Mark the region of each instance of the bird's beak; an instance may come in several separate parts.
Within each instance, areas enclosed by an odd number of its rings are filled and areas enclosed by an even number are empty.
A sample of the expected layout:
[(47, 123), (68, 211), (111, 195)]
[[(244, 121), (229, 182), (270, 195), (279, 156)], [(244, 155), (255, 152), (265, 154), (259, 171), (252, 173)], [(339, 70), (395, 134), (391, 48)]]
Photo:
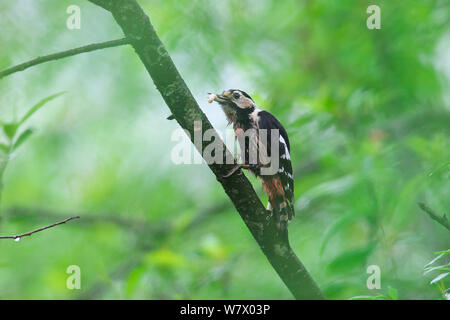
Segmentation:
[(210, 93), (209, 96), (209, 101), (215, 101), (219, 103), (220, 104), (224, 104), (230, 101), (231, 99), (231, 92), (229, 91), (225, 91), (221, 93), (223, 94), (218, 94)]

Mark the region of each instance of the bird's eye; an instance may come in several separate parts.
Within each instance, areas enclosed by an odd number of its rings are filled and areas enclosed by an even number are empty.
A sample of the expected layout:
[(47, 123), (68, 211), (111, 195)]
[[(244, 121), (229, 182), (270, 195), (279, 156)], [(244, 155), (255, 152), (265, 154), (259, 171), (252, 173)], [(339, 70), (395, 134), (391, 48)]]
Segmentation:
[(239, 99), (240, 95), (238, 92), (234, 92), (233, 94), (233, 98), (235, 99)]

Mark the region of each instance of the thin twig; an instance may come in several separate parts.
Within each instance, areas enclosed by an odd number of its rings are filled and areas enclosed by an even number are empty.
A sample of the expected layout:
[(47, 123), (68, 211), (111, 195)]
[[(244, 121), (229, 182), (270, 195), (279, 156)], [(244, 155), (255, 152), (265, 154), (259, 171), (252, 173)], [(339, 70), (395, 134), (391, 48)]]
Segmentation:
[(429, 207), (424, 203), (418, 203), (419, 207), (426, 213), (430, 216), (430, 218), (436, 221), (449, 230), (450, 230), (450, 223), (445, 214), (442, 216), (441, 216), (436, 213)]
[(56, 60), (75, 55), (83, 53), (111, 47), (121, 46), (127, 44), (129, 44), (129, 40), (126, 38), (122, 38), (120, 39), (92, 44), (68, 50), (36, 58), (18, 65), (10, 67), (1, 71), (0, 72), (0, 79), (13, 73), (21, 71), (36, 65), (50, 61)]
[(16, 240), (26, 236), (30, 236), (35, 233), (54, 227), (65, 223), (71, 220), (80, 218), (80, 216), (73, 216), (75, 217), (70, 217), (62, 221), (43, 227), (39, 228), (35, 230), (17, 235), (9, 236), (0, 236), (0, 239), (12, 239)]

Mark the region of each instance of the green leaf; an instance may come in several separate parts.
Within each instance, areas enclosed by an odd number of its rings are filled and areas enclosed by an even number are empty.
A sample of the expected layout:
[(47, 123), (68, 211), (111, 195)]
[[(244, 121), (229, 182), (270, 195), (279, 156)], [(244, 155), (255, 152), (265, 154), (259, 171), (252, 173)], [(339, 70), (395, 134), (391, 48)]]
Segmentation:
[(143, 274), (144, 274), (145, 268), (142, 266), (138, 266), (131, 272), (127, 279), (125, 289), (127, 297), (131, 297), (132, 295), (135, 291)]
[(47, 97), (41, 100), (30, 109), (23, 117), (19, 122), (19, 125), (23, 124), (28, 118), (29, 118), (37, 111), (48, 102), (52, 100), (65, 93), (67, 93), (64, 91), (62, 92), (60, 92)]
[(8, 123), (10, 124), (5, 124), (3, 125), (3, 129), (7, 137), (11, 140), (14, 136), (18, 128), (19, 124), (15, 123)]
[(444, 265), (433, 267), (427, 268), (425, 272), (424, 271), (424, 275), (425, 275), (433, 271), (450, 271), (450, 264), (446, 264), (448, 265)]
[(450, 254), (450, 249), (448, 249), (446, 250), (438, 251), (433, 254), (437, 254), (436, 255), (442, 254), (446, 255)]
[(426, 265), (425, 264), (424, 269), (426, 269), (431, 265), (440, 259), (447, 254), (443, 253), (441, 253)]
[(394, 288), (390, 287), (388, 289), (388, 296), (393, 300), (398, 300), (398, 290)]
[(33, 131), (32, 129), (27, 129), (21, 133), (14, 144), (12, 149), (13, 151), (15, 150), (22, 144), (32, 135)]
[(431, 176), (435, 174), (435, 173), (448, 166), (450, 166), (450, 161), (449, 161), (445, 163), (440, 166), (437, 169), (433, 170), (430, 174), (429, 172), (429, 176)]
[(444, 273), (439, 275), (435, 278), (432, 280), (431, 280), (430, 284), (432, 284), (436, 283), (441, 280), (443, 279), (450, 274), (450, 272), (446, 272), (448, 273)]

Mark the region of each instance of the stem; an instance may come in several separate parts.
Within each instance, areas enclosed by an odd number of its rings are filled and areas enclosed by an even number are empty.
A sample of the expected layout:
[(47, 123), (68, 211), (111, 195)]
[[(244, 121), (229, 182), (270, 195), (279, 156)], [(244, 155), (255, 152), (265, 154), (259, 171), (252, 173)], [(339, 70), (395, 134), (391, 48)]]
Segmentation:
[(22, 71), (36, 65), (41, 64), (46, 62), (60, 59), (68, 57), (87, 52), (89, 52), (106, 48), (113, 47), (121, 46), (129, 43), (127, 38), (120, 39), (98, 43), (96, 43), (80, 47), (64, 51), (36, 58), (18, 65), (10, 67), (1, 71), (0, 72), (0, 79), (9, 75), (17, 72)]
[(424, 203), (418, 203), (419, 207), (426, 213), (430, 216), (430, 218), (436, 221), (449, 230), (450, 230), (450, 223), (445, 214), (442, 216), (441, 216), (434, 212), (434, 210), (433, 210)]
[(62, 221), (43, 227), (36, 229), (32, 231), (16, 235), (8, 236), (0, 236), (0, 239), (12, 239), (16, 240), (26, 236), (30, 236), (35, 233), (54, 227), (65, 223), (71, 220), (81, 218), (78, 216), (73, 216), (75, 217), (70, 217)]

